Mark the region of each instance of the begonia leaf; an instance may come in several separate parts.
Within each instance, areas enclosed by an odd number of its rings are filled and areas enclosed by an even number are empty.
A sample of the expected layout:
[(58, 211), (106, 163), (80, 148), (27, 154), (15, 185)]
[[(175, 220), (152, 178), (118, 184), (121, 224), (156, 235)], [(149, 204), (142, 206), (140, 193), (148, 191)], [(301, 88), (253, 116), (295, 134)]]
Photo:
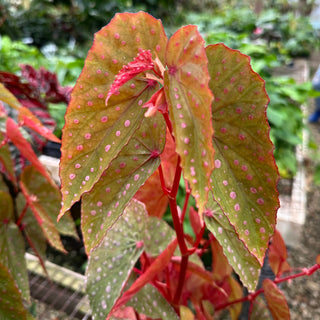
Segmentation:
[(242, 241), (238, 239), (238, 236), (235, 230), (226, 217), (217, 203), (210, 196), (207, 206), (208, 211), (205, 217), (205, 222), (207, 227), (219, 242), (223, 248), (224, 255), (227, 257), (230, 264), (239, 276), (241, 281), (250, 291), (254, 291), (258, 282), (260, 271), (260, 265), (256, 257), (252, 255)]
[(124, 13), (116, 14), (109, 24), (96, 33), (93, 45), (89, 52), (82, 72), (72, 93), (71, 101), (67, 109), (62, 141), (61, 175), (63, 199), (61, 215), (80, 199), (83, 194), (90, 191), (110, 164), (131, 140), (136, 130), (140, 127), (145, 111), (142, 107), (160, 87), (155, 80), (146, 79), (146, 73), (142, 72), (133, 79), (121, 86), (118, 93), (111, 96), (106, 105), (106, 97), (118, 74), (122, 67), (133, 61), (141, 50), (150, 50), (153, 60), (157, 58), (164, 62), (164, 51), (166, 47), (167, 39), (160, 21), (145, 13)]
[(18, 118), (21, 125), (25, 126), (33, 130), (42, 136), (52, 141), (59, 143), (61, 142), (47, 127), (43, 125), (39, 119), (28, 109), (25, 107), (20, 107), (19, 110)]
[(116, 307), (120, 306), (126, 303), (140, 290), (149, 282), (153, 280), (168, 264), (173, 255), (175, 250), (177, 247), (177, 241), (175, 238), (167, 247), (164, 251), (162, 251), (143, 274), (138, 278), (136, 280), (117, 302)]
[(27, 158), (36, 169), (53, 184), (55, 183), (53, 181), (46, 170), (39, 160), (28, 141), (26, 140), (22, 134), (19, 129), (19, 127), (11, 118), (7, 118), (6, 128), (6, 132), (7, 136), (12, 142), (19, 150), (24, 157)]
[(274, 320), (290, 320), (290, 313), (288, 305), (285, 297), (283, 293), (282, 292), (273, 281), (269, 279), (265, 279), (263, 282), (264, 295), (267, 302), (268, 308), (270, 311), (272, 315)]
[(13, 108), (18, 110), (21, 106), (21, 105), (17, 98), (1, 83), (0, 84), (0, 101), (2, 101), (6, 103), (12, 107)]
[(213, 130), (211, 120), (211, 103), (213, 98), (212, 93), (208, 86), (209, 78), (207, 67), (207, 60), (204, 48), (204, 41), (195, 26), (187, 26), (178, 30), (169, 40), (166, 55), (166, 63), (168, 68), (164, 74), (164, 83), (165, 93), (169, 108), (169, 116), (172, 122), (173, 132), (175, 137), (176, 149), (181, 158), (181, 164), (184, 176), (188, 181), (190, 185), (192, 194), (195, 197), (200, 216), (201, 216), (205, 205), (210, 187), (209, 179), (214, 166), (213, 159), (214, 151), (212, 145), (212, 140)]
[[(16, 187), (16, 185), (17, 183), (15, 174), (14, 165), (14, 163), (11, 154), (8, 144), (4, 143), (0, 148), (0, 162), (3, 166), (5, 170), (4, 171), (5, 174)], [(0, 144), (5, 139), (4, 135), (0, 132)]]
[(25, 308), (23, 304), (21, 294), (14, 281), (8, 269), (4, 265), (0, 263), (0, 286), (1, 290), (0, 295), (0, 319), (11, 320), (32, 320), (33, 318), (28, 312)]
[(26, 263), (24, 258), (25, 248), (24, 240), (20, 231), (14, 220), (13, 205), (11, 196), (7, 193), (0, 191), (0, 264), (4, 265), (9, 271), (11, 275), (15, 280), (21, 294), (24, 299), (29, 300), (30, 298), (28, 278)]
[(251, 301), (252, 307), (249, 320), (262, 320), (260, 319), (269, 320), (273, 320), (273, 319), (268, 309), (264, 300), (261, 296), (257, 296), (252, 303)]
[(166, 249), (170, 242), (172, 242), (176, 235), (174, 230), (163, 220), (159, 219), (156, 217), (151, 216), (148, 220), (148, 224), (146, 232), (145, 241), (145, 250), (148, 255), (155, 257), (159, 255), (162, 251)]
[(96, 319), (103, 319), (108, 316), (113, 306), (121, 294), (137, 261), (144, 250), (144, 236), (147, 218), (147, 213), (143, 204), (133, 199), (126, 208), (123, 214), (109, 231), (101, 243), (91, 251), (88, 265), (86, 273), (86, 279), (87, 291), (92, 309), (93, 315)]
[[(149, 215), (155, 216), (161, 218), (165, 212), (168, 205), (168, 197), (163, 193), (160, 177), (159, 168), (148, 179), (142, 187), (138, 191), (135, 195), (135, 198), (145, 204)], [(175, 144), (168, 130), (167, 129), (166, 137), (166, 141), (164, 149), (160, 156), (162, 170), (164, 174), (164, 183), (167, 188), (171, 190), (175, 174), (176, 167), (178, 160), (178, 156), (175, 150)]]
[(56, 249), (65, 252), (65, 251), (60, 238), (59, 231), (62, 233), (77, 237), (77, 236), (73, 222), (69, 216), (66, 216), (64, 220), (59, 223), (56, 221), (58, 213), (59, 204), (61, 200), (61, 196), (58, 188), (49, 183), (41, 174), (32, 166), (28, 166), (23, 171), (20, 182), (21, 189), (32, 211), (48, 242)]
[(269, 240), (274, 231), (276, 220), (276, 213), (279, 206), (278, 194), (276, 186), (279, 177), (273, 154), (274, 147), (269, 137), (269, 127), (266, 116), (266, 109), (269, 99), (266, 93), (263, 80), (252, 70), (248, 57), (235, 50), (228, 48), (222, 44), (207, 46), (206, 51), (209, 63), (208, 67), (211, 78), (209, 85), (215, 97), (212, 107), (212, 119), (215, 132), (213, 142), (215, 150), (215, 169), (212, 174), (212, 189), (214, 198), (219, 204), (224, 214), (233, 226), (239, 238), (262, 265)]
[(145, 204), (147, 210), (149, 215), (155, 216), (161, 218), (165, 212), (167, 208), (169, 200), (167, 196), (163, 192), (160, 180), (159, 172), (157, 169), (146, 181), (144, 185), (140, 187), (140, 188), (135, 195), (134, 198)]
[(172, 307), (156, 288), (149, 284), (147, 284), (126, 304), (133, 307), (137, 312), (145, 315), (149, 317), (154, 319), (171, 320), (180, 319)]
[(156, 169), (160, 163), (160, 159), (159, 155), (163, 150), (165, 142), (165, 122), (159, 112), (155, 117), (149, 118), (144, 118), (140, 128), (135, 132), (130, 141), (113, 161), (90, 192), (83, 196), (82, 205), (82, 232), (84, 236), (84, 240), (87, 253), (102, 240), (105, 234), (123, 212), (124, 208), (137, 192), (139, 188)]
[(18, 211), (19, 218), (25, 209), (26, 211), (21, 221), (21, 225), (26, 238), (30, 246), (33, 250), (35, 254), (39, 259), (40, 263), (44, 270), (46, 270), (45, 265), (47, 244), (46, 239), (42, 230), (33, 214), (32, 210), (28, 206), (26, 209), (26, 200), (23, 194), (19, 193), (16, 199), (17, 213)]
[(282, 274), (291, 270), (290, 266), (287, 261), (287, 249), (283, 238), (278, 230), (274, 230), (276, 231), (272, 237), (272, 241), (269, 247), (268, 256), (268, 261), (271, 268), (274, 273), (277, 277), (281, 277)]

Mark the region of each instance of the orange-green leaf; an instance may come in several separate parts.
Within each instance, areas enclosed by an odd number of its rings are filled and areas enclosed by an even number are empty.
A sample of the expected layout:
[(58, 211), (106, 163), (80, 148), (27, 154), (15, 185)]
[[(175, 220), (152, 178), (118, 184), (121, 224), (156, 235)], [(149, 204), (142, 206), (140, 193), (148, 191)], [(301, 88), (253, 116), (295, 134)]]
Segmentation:
[(7, 118), (6, 128), (6, 132), (7, 136), (12, 142), (19, 150), (24, 157), (27, 158), (36, 169), (53, 184), (54, 184), (53, 180), (51, 178), (44, 167), (38, 159), (37, 155), (36, 155), (28, 141), (25, 139), (19, 129), (19, 127), (11, 118)]
[(191, 310), (187, 307), (182, 305), (180, 305), (180, 316), (181, 320), (195, 320), (195, 317)]
[(2, 101), (6, 103), (12, 107), (13, 108), (18, 110), (21, 106), (20, 102), (17, 99), (1, 82), (0, 85), (0, 101)]
[(13, 205), (12, 199), (10, 195), (0, 190), (0, 264), (4, 265), (9, 271), (11, 275), (15, 280), (17, 286), (21, 292), (22, 297), (28, 301), (30, 297), (28, 278), (26, 265), (24, 257), (25, 251), (25, 244), (21, 233), (14, 220)]
[(0, 296), (0, 319), (11, 320), (29, 320), (33, 319), (24, 306), (22, 300), (21, 294), (12, 277), (9, 271), (4, 265), (0, 263), (0, 289), (1, 287)]
[(123, 212), (124, 208), (137, 192), (139, 188), (156, 169), (160, 163), (160, 154), (164, 148), (165, 140), (165, 123), (161, 114), (159, 112), (155, 117), (149, 118), (144, 118), (140, 128), (134, 134), (130, 141), (113, 161), (92, 190), (83, 196), (82, 203), (82, 230), (87, 253), (101, 241), (105, 234)]
[(146, 79), (146, 75), (144, 71), (122, 86), (117, 95), (112, 95), (108, 101), (107, 106), (105, 102), (109, 90), (114, 82), (116, 76), (123, 67), (135, 59), (140, 50), (150, 50), (154, 60), (158, 56), (160, 60), (164, 61), (164, 51), (166, 47), (167, 39), (160, 21), (145, 13), (125, 13), (117, 14), (108, 25), (95, 34), (95, 39), (92, 47), (88, 54), (83, 70), (72, 93), (72, 97), (66, 113), (66, 124), (63, 131), (61, 167), (60, 173), (62, 182), (63, 204), (61, 211), (61, 216), (67, 210), (97, 183), (104, 171), (130, 141), (144, 118), (145, 111), (142, 107), (160, 87), (155, 81)]
[(213, 199), (210, 193), (207, 208), (207, 212), (205, 216), (205, 221), (207, 228), (211, 231), (222, 247), (223, 251), (229, 262), (239, 276), (243, 284), (247, 287), (249, 291), (254, 291), (258, 282), (260, 271), (260, 265), (256, 257), (251, 254), (246, 247), (243, 242), (238, 239), (238, 236), (233, 226), (231, 225), (219, 206)]
[(212, 145), (212, 138), (213, 132), (211, 120), (211, 103), (213, 98), (212, 93), (208, 86), (209, 78), (207, 67), (207, 60), (204, 48), (204, 41), (195, 26), (187, 26), (178, 30), (169, 40), (166, 55), (167, 70), (164, 75), (164, 84), (165, 92), (169, 108), (169, 115), (172, 122), (173, 130), (176, 141), (177, 153), (180, 154), (184, 177), (188, 180), (197, 204), (201, 217), (206, 202), (210, 185), (209, 179), (213, 168), (213, 157), (214, 151)]
[(268, 307), (272, 315), (274, 320), (290, 320), (290, 313), (288, 305), (285, 296), (273, 281), (269, 279), (265, 279), (263, 282), (264, 295), (266, 299)]
[(316, 259), (316, 262), (319, 266), (320, 264), (320, 255), (318, 255)]
[(215, 130), (213, 142), (215, 150), (215, 169), (212, 175), (212, 187), (214, 198), (219, 204), (223, 212), (234, 227), (236, 232), (251, 253), (256, 256), (261, 265), (270, 239), (274, 231), (276, 220), (276, 212), (279, 207), (278, 194), (276, 186), (279, 177), (273, 154), (274, 147), (269, 137), (269, 127), (266, 116), (266, 109), (269, 99), (266, 93), (263, 80), (252, 70), (248, 57), (235, 50), (228, 48), (222, 44), (207, 46), (206, 51), (209, 62), (208, 68), (211, 79), (209, 85), (215, 97), (212, 107), (213, 126)]

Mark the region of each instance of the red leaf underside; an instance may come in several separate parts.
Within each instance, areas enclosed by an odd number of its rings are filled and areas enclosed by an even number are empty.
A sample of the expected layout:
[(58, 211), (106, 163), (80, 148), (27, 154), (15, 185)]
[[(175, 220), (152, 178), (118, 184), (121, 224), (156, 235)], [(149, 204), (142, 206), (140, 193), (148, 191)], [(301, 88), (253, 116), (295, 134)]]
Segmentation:
[(276, 220), (276, 213), (279, 206), (277, 187), (278, 173), (273, 154), (273, 146), (269, 138), (269, 127), (266, 116), (266, 107), (269, 101), (264, 86), (264, 81), (251, 69), (248, 57), (235, 50), (228, 48), (222, 44), (206, 47), (207, 56), (209, 61), (210, 87), (215, 97), (212, 108), (213, 125), (215, 129), (215, 133), (213, 141), (215, 150), (215, 169), (212, 175), (212, 187), (214, 198), (219, 204), (223, 212), (234, 227), (239, 237), (247, 247), (250, 252), (257, 257), (261, 265), (270, 239), (274, 231)]
[(50, 181), (50, 183), (54, 184), (53, 180), (51, 178), (43, 166), (38, 159), (37, 155), (36, 155), (28, 141), (25, 139), (20, 131), (18, 126), (11, 118), (7, 118), (6, 130), (7, 136), (12, 142), (19, 150), (24, 157), (28, 159), (35, 168), (46, 178)]
[(208, 86), (209, 78), (207, 67), (207, 60), (203, 45), (204, 41), (198, 32), (196, 26), (187, 26), (178, 30), (169, 40), (166, 55), (166, 62), (169, 69), (165, 71), (164, 78), (164, 84), (165, 92), (169, 108), (169, 115), (172, 122), (173, 130), (176, 142), (177, 152), (180, 156), (184, 176), (188, 181), (195, 199), (201, 216), (207, 199), (208, 191), (210, 186), (209, 181), (210, 176), (213, 169), (213, 155), (212, 138), (213, 132), (211, 120), (211, 104), (213, 96)]
[(61, 215), (80, 199), (81, 195), (91, 190), (94, 185), (100, 178), (105, 170), (132, 138), (136, 130), (140, 127), (145, 111), (142, 107), (160, 87), (153, 82), (146, 81), (144, 72), (140, 74), (122, 86), (119, 90), (119, 94), (111, 96), (106, 107), (105, 100), (116, 76), (123, 66), (133, 61), (141, 50), (150, 50), (154, 60), (157, 56), (163, 61), (167, 39), (160, 21), (145, 13), (140, 12), (135, 14), (129, 13), (117, 14), (108, 25), (96, 33), (94, 43), (88, 54), (84, 68), (73, 91), (71, 101), (66, 112), (66, 124), (63, 131), (61, 169), (60, 173), (62, 182), (63, 204)]

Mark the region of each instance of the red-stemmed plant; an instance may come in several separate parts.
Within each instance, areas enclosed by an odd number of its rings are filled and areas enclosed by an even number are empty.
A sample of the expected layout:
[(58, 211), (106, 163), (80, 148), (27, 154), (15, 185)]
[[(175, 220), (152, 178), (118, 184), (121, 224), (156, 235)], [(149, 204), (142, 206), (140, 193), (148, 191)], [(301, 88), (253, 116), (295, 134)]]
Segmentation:
[[(86, 276), (88, 294), (95, 319), (217, 319), (224, 309), (229, 311), (232, 319), (238, 319), (243, 301), (250, 301), (250, 318), (260, 319), (263, 311), (264, 318), (289, 319), (289, 312), (284, 296), (275, 284), (285, 280), (281, 276), (287, 269), (285, 247), (278, 246), (275, 237), (270, 257), (271, 265), (277, 277), (275, 281), (264, 280), (262, 288), (256, 289), (260, 272), (270, 240), (275, 231), (276, 215), (279, 205), (277, 187), (278, 173), (273, 154), (273, 146), (269, 138), (269, 127), (266, 116), (266, 109), (269, 101), (263, 81), (251, 68), (248, 57), (221, 44), (204, 46), (204, 41), (194, 25), (182, 27), (168, 40), (160, 21), (143, 12), (117, 14), (111, 22), (97, 33), (83, 70), (74, 89), (66, 114), (62, 140), (62, 154), (60, 170), (63, 202), (60, 217), (81, 199), (82, 216), (81, 223), (85, 247), (89, 260)], [(186, 235), (182, 224), (188, 214), (195, 236)], [(177, 203), (177, 195), (182, 178), (185, 186), (185, 203)], [(168, 205), (171, 210), (173, 229), (161, 218)], [(209, 269), (201, 258), (211, 252)], [(315, 266), (301, 273), (307, 274), (320, 268), (318, 262)], [(188, 204), (191, 197), (195, 198), (196, 208), (189, 208)], [(250, 291), (249, 295), (243, 297), (241, 283)], [(259, 295), (264, 292), (268, 309)]]

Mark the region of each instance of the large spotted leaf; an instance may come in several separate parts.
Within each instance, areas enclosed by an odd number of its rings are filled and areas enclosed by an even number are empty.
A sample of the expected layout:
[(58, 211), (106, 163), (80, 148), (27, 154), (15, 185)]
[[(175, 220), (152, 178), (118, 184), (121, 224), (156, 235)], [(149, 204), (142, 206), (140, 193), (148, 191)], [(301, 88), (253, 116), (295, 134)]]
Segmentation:
[(217, 203), (215, 202), (210, 194), (207, 206), (207, 212), (205, 216), (205, 222), (207, 227), (213, 234), (222, 246), (224, 254), (235, 271), (239, 276), (243, 284), (247, 287), (249, 291), (254, 291), (257, 285), (260, 272), (260, 265), (257, 259), (248, 250), (242, 241), (238, 239), (237, 233), (226, 217)]
[(24, 241), (20, 231), (14, 220), (13, 205), (12, 199), (10, 195), (0, 190), (0, 262), (1, 264), (8, 269), (11, 275), (15, 280), (16, 284), (24, 299), (29, 300), (30, 295), (29, 290), (28, 278), (26, 265), (24, 257), (25, 249)]
[(82, 229), (87, 253), (100, 242), (108, 230), (120, 216), (128, 203), (135, 194), (139, 188), (156, 169), (160, 163), (160, 159), (159, 155), (163, 150), (165, 142), (165, 122), (159, 112), (155, 117), (149, 118), (144, 118), (140, 128), (134, 134), (130, 141), (113, 161), (96, 184), (92, 190), (83, 196), (82, 207)]
[(64, 251), (60, 238), (59, 232), (66, 235), (77, 237), (77, 235), (73, 221), (71, 217), (67, 215), (58, 223), (57, 218), (61, 197), (59, 189), (51, 184), (32, 166), (28, 166), (24, 170), (21, 176), (20, 185), (23, 193), (37, 221), (49, 243), (58, 250)]
[(8, 269), (4, 265), (0, 263), (0, 289), (1, 287), (0, 294), (0, 319), (13, 320), (30, 320), (34, 319), (28, 312), (25, 308), (23, 304), (21, 294), (14, 281)]
[(213, 132), (211, 120), (211, 111), (212, 93), (208, 86), (209, 78), (207, 67), (207, 60), (204, 48), (204, 41), (198, 32), (196, 26), (187, 26), (178, 30), (169, 40), (166, 55), (167, 70), (164, 75), (164, 82), (165, 92), (169, 107), (169, 113), (176, 142), (177, 153), (180, 155), (184, 176), (188, 181), (192, 189), (192, 193), (195, 198), (201, 215), (207, 200), (208, 192), (210, 185), (209, 181), (211, 173), (213, 169), (213, 155), (212, 138)]
[[(147, 254), (154, 255), (165, 252), (172, 239), (173, 231), (165, 222), (154, 217), (148, 217), (145, 205), (133, 198), (126, 208), (123, 214), (109, 231), (100, 244), (91, 251), (87, 272), (87, 288), (93, 313), (96, 319), (102, 319), (107, 317), (116, 302), (121, 295), (128, 280), (131, 272), (143, 251), (146, 250)], [(176, 243), (171, 252), (173, 253)]]
[(138, 13), (125, 13), (117, 14), (108, 25), (95, 34), (95, 39), (86, 59), (84, 68), (72, 93), (72, 97), (66, 113), (66, 124), (63, 131), (61, 167), (60, 173), (62, 182), (63, 204), (61, 211), (61, 215), (80, 199), (81, 195), (91, 190), (105, 170), (132, 138), (135, 132), (140, 126), (146, 110), (142, 107), (159, 88), (155, 81), (146, 80), (144, 72), (127, 82), (114, 94), (109, 98), (106, 107), (106, 100), (109, 90), (113, 84), (116, 76), (123, 67), (133, 61), (141, 50), (150, 50), (153, 60), (157, 57), (164, 62), (164, 51), (166, 47), (167, 39), (160, 21), (145, 13)]
[(222, 44), (207, 46), (206, 51), (209, 62), (208, 68), (211, 79), (209, 85), (215, 97), (212, 107), (212, 119), (215, 132), (213, 142), (215, 150), (215, 169), (212, 175), (212, 187), (214, 199), (218, 202), (224, 214), (234, 228), (239, 238), (252, 254), (256, 256), (261, 265), (268, 245), (269, 240), (274, 231), (276, 220), (276, 213), (279, 206), (277, 187), (278, 173), (273, 154), (273, 145), (269, 138), (269, 127), (266, 116), (266, 108), (269, 100), (264, 87), (264, 82), (251, 68), (248, 57), (235, 50), (231, 50)]
[(133, 199), (127, 207), (122, 215), (97, 248), (94, 248), (91, 252), (86, 274), (86, 279), (87, 289), (94, 318), (97, 319), (105, 319), (110, 312), (113, 306), (121, 294), (137, 261), (144, 250), (144, 237), (147, 219), (147, 213), (143, 204)]

